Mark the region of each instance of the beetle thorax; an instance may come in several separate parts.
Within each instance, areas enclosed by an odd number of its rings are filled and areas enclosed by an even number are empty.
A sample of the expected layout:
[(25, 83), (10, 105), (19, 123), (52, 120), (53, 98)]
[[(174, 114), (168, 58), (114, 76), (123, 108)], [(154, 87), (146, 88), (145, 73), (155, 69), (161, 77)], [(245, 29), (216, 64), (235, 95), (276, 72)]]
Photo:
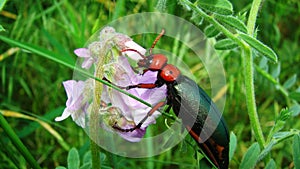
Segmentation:
[(174, 65), (168, 64), (165, 66), (164, 66), (159, 75), (164, 81), (169, 82), (173, 82), (177, 80), (177, 79), (181, 74), (180, 70), (176, 67)]

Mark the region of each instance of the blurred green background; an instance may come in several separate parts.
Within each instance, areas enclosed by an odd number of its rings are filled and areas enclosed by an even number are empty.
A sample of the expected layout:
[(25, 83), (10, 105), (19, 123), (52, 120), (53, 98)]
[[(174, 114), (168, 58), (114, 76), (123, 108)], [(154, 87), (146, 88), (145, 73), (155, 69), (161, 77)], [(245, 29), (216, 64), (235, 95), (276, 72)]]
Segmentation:
[[(17, 117), (17, 114), (7, 114), (6, 118), (20, 138), (43, 168), (54, 168), (60, 165), (67, 166), (67, 156), (69, 148), (74, 147), (78, 149), (81, 159), (89, 149), (89, 140), (84, 131), (80, 128), (69, 118), (61, 123), (54, 122), (54, 118), (62, 113), (67, 98), (61, 82), (72, 78), (72, 70), (28, 51), (13, 47), (1, 41), (0, 50), (0, 110), (8, 110), (30, 116), (44, 121), (51, 126), (41, 126), (38, 122), (28, 119)], [(5, 30), (1, 35), (16, 40), (44, 48), (64, 57), (75, 60), (74, 49), (83, 47), (87, 39), (96, 31), (111, 21), (120, 17), (135, 13), (154, 11), (161, 7), (156, 0), (125, 0), (109, 1), (105, 0), (91, 1), (77, 1), (65, 0), (59, 1), (9, 0), (0, 12), (0, 23)], [(276, 52), (280, 60), (276, 64), (268, 62), (260, 57), (255, 58), (256, 65), (265, 70), (275, 79), (283, 85), (290, 78), (297, 77), (293, 86), (285, 86), (287, 92), (299, 91), (300, 38), (300, 2), (296, 0), (269, 0), (264, 2), (260, 10), (257, 22), (257, 37)], [(225, 68), (228, 88), (226, 93), (227, 97), (224, 115), (227, 120), (229, 127), (237, 136), (237, 148), (232, 161), (230, 163), (231, 168), (237, 168), (248, 147), (254, 142), (248, 117), (245, 99), (243, 72), (239, 50), (219, 51), (219, 53)], [(273, 83), (267, 80), (255, 70), (255, 80), (256, 100), (261, 124), (266, 137), (281, 109), (286, 107), (294, 109), (294, 117), (287, 120), (284, 130), (300, 129), (299, 107), (298, 100), (289, 98)], [(104, 164), (108, 168), (195, 168), (197, 163), (194, 157), (195, 153), (192, 146), (181, 144), (167, 152), (151, 158), (135, 159), (121, 157), (106, 153), (106, 158)], [(26, 168), (29, 166), (0, 128), (0, 168)], [(275, 146), (271, 152), (278, 168), (293, 168), (292, 140), (288, 140)], [(161, 11), (175, 15), (190, 20), (191, 14), (175, 1), (169, 0)], [(247, 14), (251, 6), (251, 1), (232, 0), (235, 15)], [(199, 79), (203, 79), (200, 73), (199, 63), (190, 63), (190, 67), (194, 70), (195, 74)], [(49, 132), (50, 129), (60, 134), (63, 140)], [(167, 47), (168, 43), (162, 43)], [(198, 26), (203, 29), (203, 25)]]

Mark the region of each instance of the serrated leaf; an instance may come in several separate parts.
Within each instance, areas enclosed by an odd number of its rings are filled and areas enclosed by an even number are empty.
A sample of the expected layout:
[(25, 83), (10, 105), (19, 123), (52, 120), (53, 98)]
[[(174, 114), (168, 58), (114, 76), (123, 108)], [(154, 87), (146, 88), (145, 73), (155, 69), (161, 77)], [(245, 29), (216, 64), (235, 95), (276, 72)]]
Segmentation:
[(230, 39), (224, 39), (217, 41), (217, 42), (214, 46), (215, 49), (220, 50), (227, 50), (232, 49), (238, 47), (238, 46), (235, 42)]
[(292, 76), (286, 81), (285, 82), (283, 85), (284, 88), (287, 89), (291, 88), (296, 82), (297, 78), (297, 74), (295, 74)]
[(278, 60), (276, 53), (270, 48), (254, 38), (246, 34), (241, 33), (240, 35), (239, 33), (239, 37), (240, 37), (252, 47), (262, 54), (266, 56), (268, 58), (274, 62), (277, 62)]
[(220, 32), (212, 25), (207, 26), (204, 30), (204, 34), (209, 38), (211, 38), (217, 36)]
[(67, 160), (68, 164), (68, 168), (71, 169), (78, 169), (80, 164), (79, 154), (76, 148), (73, 148), (69, 151)]
[(269, 161), (266, 166), (265, 169), (276, 169), (276, 164), (274, 160), (272, 159), (270, 160)]
[(236, 136), (232, 131), (230, 134), (230, 142), (229, 157), (229, 162), (231, 160), (233, 156), (236, 149), (237, 144), (237, 140)]
[(246, 153), (243, 157), (240, 165), (240, 169), (247, 169), (254, 168), (255, 164), (256, 166), (256, 162), (258, 159), (258, 157), (260, 153), (260, 148), (258, 143), (257, 142), (253, 144), (249, 147), (249, 148)]
[(300, 136), (299, 134), (295, 134), (297, 135), (294, 135), (293, 140), (293, 156), (294, 164), (296, 169), (299, 168), (300, 168)]
[(295, 91), (290, 93), (289, 94), (289, 98), (293, 99), (297, 101), (300, 101), (300, 92)]
[(233, 8), (231, 3), (227, 0), (199, 0), (198, 2), (197, 0), (197, 5), (201, 8), (208, 11), (219, 14), (224, 15), (231, 15), (233, 12)]
[(227, 25), (231, 26), (231, 27), (236, 29), (242, 32), (247, 33), (247, 28), (243, 22), (237, 18), (231, 15), (227, 16), (223, 15), (215, 15), (215, 18), (221, 22), (221, 23), (225, 23)]

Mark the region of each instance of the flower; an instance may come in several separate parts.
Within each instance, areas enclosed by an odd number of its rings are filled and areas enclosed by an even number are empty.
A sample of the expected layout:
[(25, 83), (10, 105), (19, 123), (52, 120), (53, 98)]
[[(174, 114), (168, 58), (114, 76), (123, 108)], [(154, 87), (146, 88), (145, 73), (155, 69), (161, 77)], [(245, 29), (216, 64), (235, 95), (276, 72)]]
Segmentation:
[[(102, 98), (110, 101), (112, 107), (115, 107), (119, 108), (122, 115), (126, 120), (122, 121), (123, 122), (117, 124), (120, 128), (127, 129), (132, 128), (140, 122), (146, 115), (151, 109), (151, 108), (126, 95), (115, 90), (112, 90), (110, 94), (105, 94), (109, 92), (108, 90), (104, 90)], [(115, 73), (113, 77), (112, 82), (119, 86), (125, 86), (142, 83), (154, 83), (157, 78), (157, 72), (147, 71), (144, 75), (136, 74), (132, 69), (128, 62), (126, 57), (120, 56), (117, 62), (109, 66), (115, 67)], [(128, 90), (129, 93), (134, 95), (143, 100), (153, 105), (157, 103), (166, 97), (166, 86), (161, 86), (163, 87), (152, 89), (147, 89), (135, 88)], [(131, 132), (125, 132), (117, 131), (121, 137), (129, 141), (134, 142), (140, 141), (140, 140), (144, 135), (148, 126), (156, 122), (155, 120), (160, 114), (157, 110), (144, 122), (140, 128), (135, 130)]]
[[(124, 87), (142, 83), (154, 83), (157, 79), (157, 72), (147, 71), (142, 75), (137, 73), (133, 70), (125, 56), (114, 57), (115, 52), (113, 50), (133, 49), (137, 51), (126, 51), (122, 53), (125, 54), (130, 58), (137, 61), (146, 53), (146, 50), (133, 41), (127, 36), (116, 32), (112, 27), (105, 27), (100, 33), (99, 40), (94, 41), (86, 48), (80, 48), (73, 51), (79, 57), (84, 59), (81, 66), (83, 69), (88, 69), (93, 65), (96, 71), (99, 65), (104, 69), (104, 77), (116, 85)], [(149, 117), (144, 122), (140, 127), (131, 132), (122, 132), (111, 127), (115, 125), (123, 129), (129, 129), (139, 124), (151, 109), (151, 108), (128, 96), (104, 85), (101, 97), (101, 103), (99, 109), (99, 113), (102, 117), (99, 126), (107, 130), (116, 132), (123, 138), (132, 142), (139, 142), (144, 135), (148, 126), (156, 122), (155, 120), (160, 114), (157, 110)], [(63, 82), (64, 87), (68, 97), (64, 111), (61, 116), (54, 119), (57, 121), (61, 121), (71, 116), (75, 123), (83, 128), (91, 127), (88, 122), (90, 121), (90, 111), (95, 109), (91, 108), (93, 104), (95, 92), (95, 83), (94, 79), (88, 78), (87, 80), (83, 81), (70, 80)], [(131, 94), (153, 105), (156, 104), (166, 97), (166, 86), (161, 86), (163, 87), (151, 89), (133, 88), (126, 91)], [(104, 66), (97, 63), (101, 56), (102, 61), (106, 55), (111, 55)]]
[(74, 49), (74, 53), (79, 57), (85, 58), (84, 59), (84, 60), (82, 64), (82, 68), (89, 69), (96, 60), (93, 58), (89, 50), (85, 48), (79, 48), (75, 50)]
[(90, 80), (84, 81), (80, 81), (70, 80), (63, 82), (63, 85), (66, 91), (68, 99), (67, 98), (66, 107), (63, 113), (60, 117), (56, 117), (54, 121), (60, 121), (64, 120), (70, 116), (72, 117), (73, 121), (75, 121), (75, 123), (83, 128), (85, 128), (85, 121), (89, 105), (90, 105), (88, 101), (90, 99), (88, 93), (91, 93), (92, 89), (90, 86), (92, 82), (91, 79)]

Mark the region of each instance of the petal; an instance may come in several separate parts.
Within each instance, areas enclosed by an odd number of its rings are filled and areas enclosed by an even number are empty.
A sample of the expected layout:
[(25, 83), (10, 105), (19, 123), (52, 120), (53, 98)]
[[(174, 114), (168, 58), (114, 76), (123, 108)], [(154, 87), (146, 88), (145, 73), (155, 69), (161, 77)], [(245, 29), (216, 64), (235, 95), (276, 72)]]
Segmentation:
[(81, 67), (85, 69), (89, 69), (95, 61), (94, 60), (93, 58), (85, 58), (84, 62), (82, 63)]
[(79, 49), (75, 49), (74, 52), (78, 57), (81, 57), (86, 58), (91, 57), (90, 51), (88, 49), (84, 48), (77, 48)]
[[(126, 43), (125, 41), (125, 46), (129, 49), (134, 49), (138, 51), (142, 54), (144, 55), (146, 53), (146, 49), (145, 49), (133, 41), (127, 41)], [(134, 60), (138, 60), (143, 59), (137, 52), (131, 51), (125, 51), (127, 52), (123, 52), (129, 57)]]
[(60, 117), (56, 117), (55, 120), (56, 121), (60, 121), (64, 120), (70, 116), (71, 115), (71, 111), (68, 110), (68, 108), (65, 108), (63, 113)]

